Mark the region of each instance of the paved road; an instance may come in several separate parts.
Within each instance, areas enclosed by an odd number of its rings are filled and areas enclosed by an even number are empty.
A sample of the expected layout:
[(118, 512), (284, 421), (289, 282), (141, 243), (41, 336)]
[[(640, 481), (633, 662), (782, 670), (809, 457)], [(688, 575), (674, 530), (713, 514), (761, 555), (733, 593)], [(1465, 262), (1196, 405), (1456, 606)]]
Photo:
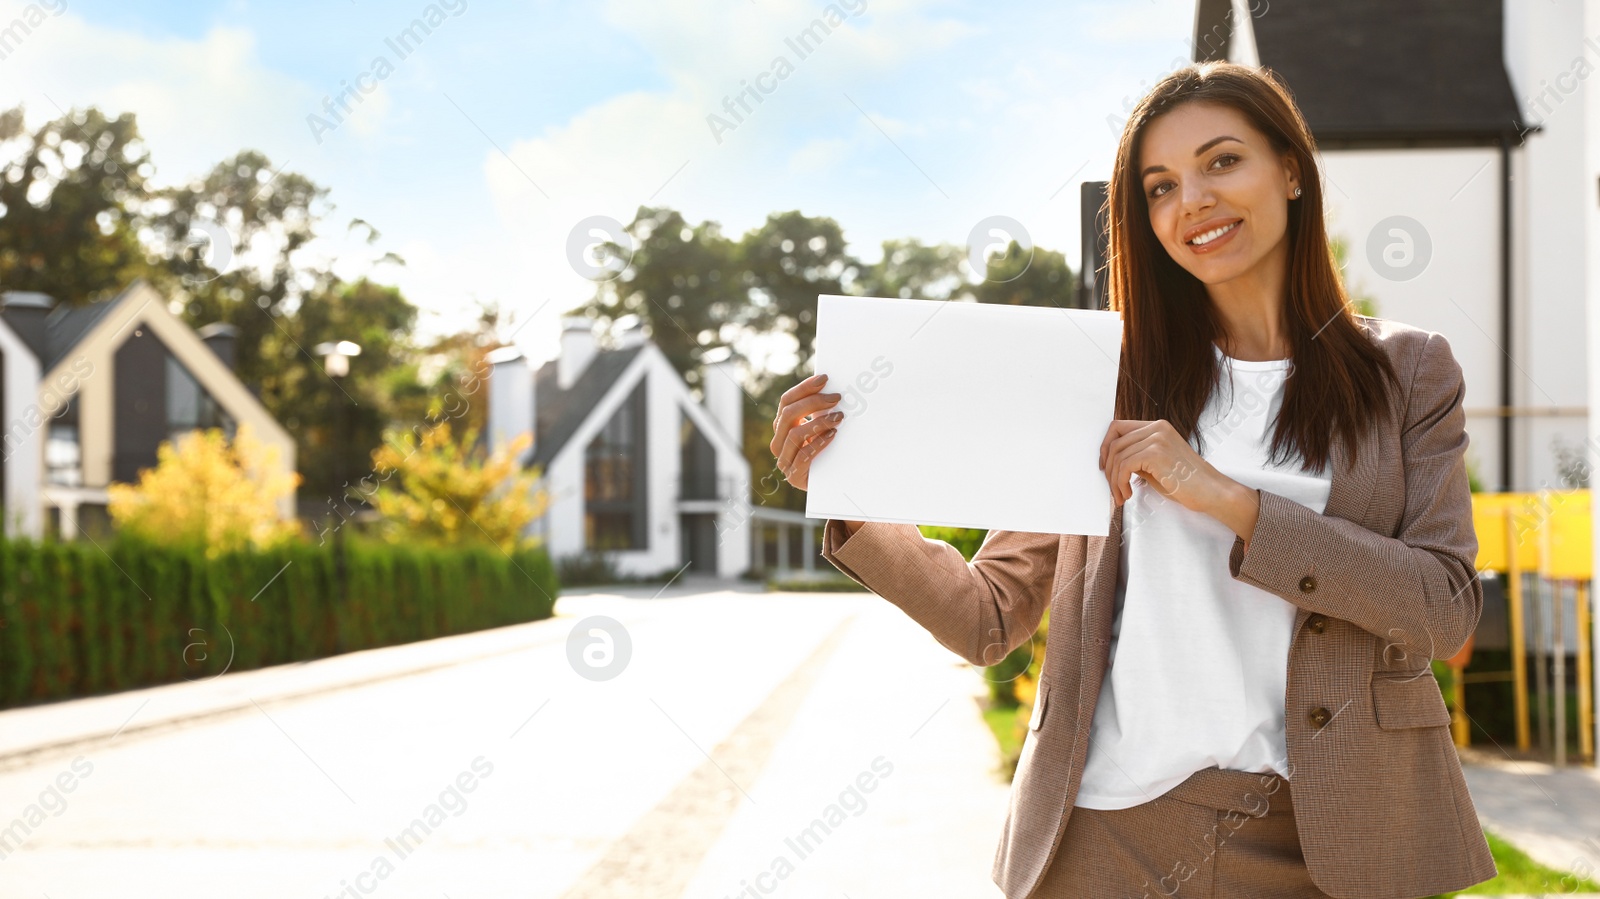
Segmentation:
[[(0, 714), (0, 894), (6, 897), (499, 897), (677, 897), (824, 896), (998, 897), (987, 876), (1006, 807), (1007, 785), (992, 773), (998, 754), (978, 711), (981, 678), (891, 605), (870, 595), (747, 593), (701, 587), (564, 596), (552, 621), (152, 690)], [(579, 619), (605, 615), (623, 624), (632, 652), (620, 676), (588, 680), (569, 661), (567, 638)]]

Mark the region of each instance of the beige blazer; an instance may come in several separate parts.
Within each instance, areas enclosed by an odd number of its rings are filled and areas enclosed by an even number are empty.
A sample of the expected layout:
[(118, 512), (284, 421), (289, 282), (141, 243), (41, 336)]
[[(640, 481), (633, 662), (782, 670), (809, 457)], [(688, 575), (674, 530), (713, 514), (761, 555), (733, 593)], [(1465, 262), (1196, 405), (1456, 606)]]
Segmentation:
[[(1449, 715), (1428, 660), (1453, 656), (1475, 630), (1483, 606), (1465, 454), (1463, 373), (1443, 335), (1400, 323), (1361, 316), (1357, 319), (1395, 363), (1403, 394), (1351, 457), (1342, 441), (1333, 441), (1331, 491), (1323, 514), (1264, 489), (1248, 554), (1237, 536), (1227, 563), (1231, 576), (1297, 605), (1285, 696), (1288, 759), (1295, 818), (1309, 872), (1317, 885), (1333, 897), (1417, 897), (1469, 886), (1497, 874), (1452, 742)], [(991, 665), (1032, 637), (1049, 603), (1052, 623), (1033, 716), (1018, 765), (991, 875), (1009, 899), (1028, 897), (1057, 851), (1079, 787), (1096, 700), (1106, 671), (1124, 510), (1114, 505), (1108, 537), (991, 531), (969, 564), (951, 544), (922, 537), (914, 525), (868, 522), (846, 540), (839, 520), (825, 522), (823, 556), (842, 572), (906, 612), (945, 646), (974, 665)]]

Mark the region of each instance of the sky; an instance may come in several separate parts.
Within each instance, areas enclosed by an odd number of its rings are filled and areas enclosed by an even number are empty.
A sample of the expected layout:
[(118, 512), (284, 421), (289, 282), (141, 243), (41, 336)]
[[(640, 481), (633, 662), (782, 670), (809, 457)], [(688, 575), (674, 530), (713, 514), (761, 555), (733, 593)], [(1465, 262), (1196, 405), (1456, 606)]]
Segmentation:
[[(593, 295), (594, 286), (570, 260), (573, 229), (596, 216), (626, 224), (643, 204), (675, 207), (691, 222), (716, 221), (733, 238), (787, 209), (838, 220), (854, 255), (872, 262), (886, 238), (966, 244), (976, 223), (997, 215), (1019, 222), (1035, 245), (1062, 251), (1075, 269), (1079, 265), (1078, 183), (1108, 178), (1122, 115), (1159, 77), (1189, 61), (1194, 0), (1116, 0), (1004, 4), (892, 0), (598, 0), (588, 3), (372, 0), (187, 3), (104, 0), (0, 1), (0, 31), (16, 20), (36, 21), (0, 57), (0, 105), (24, 104), (31, 125), (83, 106), (136, 114), (161, 184), (188, 181), (245, 148), (329, 188), (333, 209), (317, 247), (341, 273), (397, 285), (425, 312), (418, 331), (431, 336), (471, 325), (478, 301), (497, 301), (511, 313), (515, 342), (537, 361), (555, 355), (560, 315)], [(345, 234), (357, 216), (381, 232), (377, 247), (403, 256), (405, 266), (371, 263), (378, 253)]]

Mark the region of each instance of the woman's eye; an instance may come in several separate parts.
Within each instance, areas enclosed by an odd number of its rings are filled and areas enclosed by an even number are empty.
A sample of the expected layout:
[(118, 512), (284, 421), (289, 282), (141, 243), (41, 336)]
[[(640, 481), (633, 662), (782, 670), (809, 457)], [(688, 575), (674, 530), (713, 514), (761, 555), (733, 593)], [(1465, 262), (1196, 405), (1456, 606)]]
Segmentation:
[[(1160, 189), (1170, 184), (1170, 182), (1164, 181), (1153, 186), (1147, 193), (1147, 197), (1151, 199), (1159, 198), (1167, 192)], [(1222, 154), (1212, 161), (1215, 168), (1216, 163), (1226, 160), (1230, 160), (1229, 167), (1240, 160), (1235, 154)]]

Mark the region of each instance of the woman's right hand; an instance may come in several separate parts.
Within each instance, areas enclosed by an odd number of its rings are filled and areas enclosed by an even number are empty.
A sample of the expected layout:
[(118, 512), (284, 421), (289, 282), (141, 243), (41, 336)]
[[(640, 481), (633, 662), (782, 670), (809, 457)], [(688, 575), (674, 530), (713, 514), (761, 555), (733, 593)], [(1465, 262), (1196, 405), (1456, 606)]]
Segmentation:
[[(820, 373), (804, 380), (782, 394), (779, 409), (774, 422), (774, 436), (769, 446), (786, 480), (801, 491), (808, 488), (810, 466), (817, 455), (830, 444), (843, 417), (842, 411), (827, 411), (838, 402), (842, 395), (838, 393), (820, 393), (828, 376)], [(862, 522), (846, 520), (847, 533), (853, 533)]]

